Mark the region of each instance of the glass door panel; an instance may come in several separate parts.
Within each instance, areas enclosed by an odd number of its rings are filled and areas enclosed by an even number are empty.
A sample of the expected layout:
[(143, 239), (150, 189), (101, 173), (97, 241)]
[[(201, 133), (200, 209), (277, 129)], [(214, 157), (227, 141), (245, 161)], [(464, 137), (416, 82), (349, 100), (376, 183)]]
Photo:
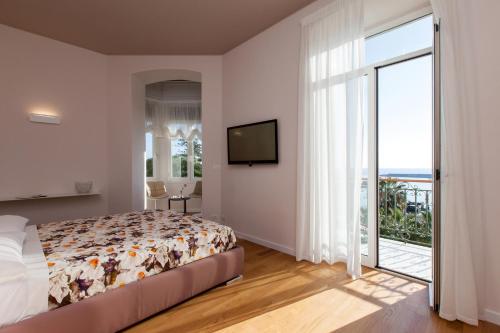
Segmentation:
[(369, 204), (369, 183), (368, 185), (369, 167), (368, 161), (369, 153), (368, 148), (369, 120), (369, 108), (368, 85), (368, 74), (363, 77), (363, 135), (363, 155), (362, 159), (363, 163), (362, 172), (361, 188), (360, 207), (360, 226), (361, 246), (360, 248), (362, 257), (368, 257), (369, 253), (369, 210), (368, 212)]
[(432, 180), (433, 158), (433, 113), (432, 54), (426, 55), (385, 66), (377, 69), (378, 162), (378, 266), (390, 270), (426, 280), (432, 281), (432, 199), (433, 191)]
[(362, 171), (360, 207), (360, 239), (362, 260), (362, 264), (369, 267), (376, 267), (376, 262), (376, 179), (375, 158), (376, 154), (375, 150), (376, 146), (376, 130), (375, 121), (376, 117), (375, 98), (375, 73), (373, 69), (368, 71), (363, 77), (363, 142)]

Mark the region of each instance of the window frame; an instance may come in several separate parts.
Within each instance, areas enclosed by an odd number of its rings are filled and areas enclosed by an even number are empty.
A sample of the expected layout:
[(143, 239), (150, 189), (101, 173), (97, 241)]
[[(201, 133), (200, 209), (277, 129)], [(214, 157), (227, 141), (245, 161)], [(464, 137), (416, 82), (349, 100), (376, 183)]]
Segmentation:
[[(189, 173), (189, 168), (190, 162), (189, 164), (190, 148), (190, 143), (187, 139), (180, 137), (175, 137), (173, 138), (169, 138), (169, 142), (168, 147), (169, 148), (168, 155), (168, 164), (169, 168), (168, 177), (169, 181), (174, 182), (181, 182), (190, 181)], [(188, 145), (187, 150), (187, 176), (185, 177), (174, 177), (173, 175), (173, 171), (172, 146), (176, 140), (183, 140), (187, 141)]]
[[(190, 142), (191, 150), (191, 159), (192, 159), (191, 163), (192, 169), (190, 172), (190, 174), (192, 178), (192, 180), (197, 181), (201, 181), (203, 176), (203, 141), (201, 137), (197, 135), (196, 134)], [(197, 139), (201, 142), (202, 152), (202, 156), (201, 154), (202, 160), (202, 164), (201, 162), (202, 170), (202, 177), (196, 177), (194, 174), (195, 158), (193, 141), (196, 139)], [(189, 155), (188, 157), (188, 167), (189, 165)]]
[[(197, 138), (201, 143), (203, 148), (203, 142), (202, 138), (196, 135), (190, 140), (180, 137), (169, 138), (168, 164), (169, 168), (168, 175), (168, 182), (176, 182), (180, 183), (185, 182), (192, 182), (201, 181), (203, 177), (194, 177), (194, 155), (193, 140)], [(185, 177), (174, 177), (172, 174), (173, 170), (172, 163), (172, 145), (174, 141), (181, 139), (187, 141), (188, 146), (187, 149), (187, 171), (188, 175)]]
[[(371, 202), (374, 207), (374, 224), (373, 228), (376, 229), (372, 233), (375, 238), (373, 245), (377, 248), (375, 250), (368, 254), (368, 256), (375, 256), (372, 260), (375, 266), (369, 266), (371, 267), (391, 272), (426, 283), (431, 283), (433, 282), (423, 278), (407, 274), (403, 272), (393, 270), (384, 266), (380, 266), (379, 259), (379, 242), (380, 238), (379, 223), (379, 198), (376, 194), (375, 200)], [(378, 70), (387, 67), (415, 60), (424, 57), (431, 56), (434, 63), (434, 51), (432, 46), (384, 61), (374, 68), (375, 76), (374, 75), (375, 80), (374, 87), (377, 95), (378, 93)], [(379, 155), (378, 151), (379, 133), (379, 120), (378, 122), (379, 111), (378, 100), (376, 96), (374, 109), (376, 122), (375, 125), (375, 137), (373, 141), (377, 148), (374, 156), (375, 160), (373, 164), (376, 166), (374, 173), (375, 193), (379, 193), (379, 185), (378, 181), (379, 173)], [(434, 198), (436, 194), (434, 187), (434, 174), (432, 179), (433, 179), (432, 197)], [(432, 243), (434, 248), (434, 234), (432, 234)], [(435, 128), (433, 123), (432, 133), (434, 134)], [(432, 120), (434, 120), (435, 115), (433, 110)], [(432, 67), (432, 75), (434, 75), (434, 70)], [(433, 213), (433, 226), (435, 222)], [(432, 87), (433, 95), (434, 93), (434, 87)], [(433, 149), (435, 148), (433, 143)], [(431, 153), (434, 155), (434, 151)], [(434, 200), (432, 204), (434, 205)]]
[(156, 151), (156, 145), (157, 141), (155, 138), (154, 134), (150, 131), (145, 133), (145, 138), (147, 134), (151, 134), (152, 140), (152, 146), (151, 144), (152, 149), (153, 169), (153, 175), (150, 177), (147, 176), (147, 159), (146, 150), (145, 148), (144, 159), (144, 165), (145, 179), (148, 181), (152, 180), (156, 180), (158, 176), (158, 157)]
[(394, 19), (381, 23), (377, 23), (374, 25), (370, 26), (365, 29), (365, 40), (370, 38), (374, 36), (397, 28), (404, 25), (420, 19), (426, 16), (434, 14), (431, 6), (425, 6), (425, 7), (408, 13), (404, 15)]

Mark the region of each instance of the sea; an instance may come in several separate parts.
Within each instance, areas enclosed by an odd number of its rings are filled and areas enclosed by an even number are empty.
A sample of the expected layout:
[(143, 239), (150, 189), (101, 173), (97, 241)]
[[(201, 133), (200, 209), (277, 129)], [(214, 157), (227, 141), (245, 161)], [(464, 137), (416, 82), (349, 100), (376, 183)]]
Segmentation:
[[(379, 176), (403, 179), (422, 180), (432, 180), (432, 169), (418, 168), (380, 168), (379, 171)], [(408, 188), (417, 188), (420, 190), (432, 190), (432, 182), (425, 183), (417, 182), (408, 182)], [(367, 193), (367, 189), (363, 188), (361, 195), (361, 201), (362, 205), (368, 203)], [(425, 199), (422, 191), (416, 200), (419, 202), (423, 202)], [(363, 178), (367, 179), (368, 173), (368, 169), (363, 169)], [(414, 198), (409, 198), (410, 200), (414, 200)]]
[[(432, 169), (414, 168), (413, 169), (407, 168), (381, 168), (379, 171), (379, 176), (403, 179), (422, 180), (432, 180)], [(361, 193), (361, 253), (364, 255), (368, 255), (368, 204), (369, 206), (368, 197), (368, 190), (366, 186), (363, 186)], [(415, 201), (415, 197), (410, 190), (407, 198), (409, 202), (416, 202), (425, 206), (426, 202), (425, 192), (419, 192)], [(417, 188), (420, 190), (432, 190), (432, 183), (411, 182), (407, 183), (409, 188)], [(432, 209), (432, 192), (429, 192), (429, 195), (427, 205), (427, 209)], [(363, 177), (366, 181), (368, 177), (368, 169), (363, 169)]]
[[(379, 176), (403, 179), (413, 179), (432, 180), (432, 169), (420, 169), (398, 168), (380, 168), (379, 171)], [(432, 190), (432, 183), (427, 183), (411, 182), (407, 184), (417, 187), (424, 190)]]

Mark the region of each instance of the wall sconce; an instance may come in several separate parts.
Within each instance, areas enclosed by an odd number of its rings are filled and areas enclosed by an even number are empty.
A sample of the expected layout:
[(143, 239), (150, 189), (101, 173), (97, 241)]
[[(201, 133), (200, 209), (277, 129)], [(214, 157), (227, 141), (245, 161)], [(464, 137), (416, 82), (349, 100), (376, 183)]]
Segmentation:
[(61, 120), (60, 117), (61, 116), (36, 113), (30, 113), (29, 118), (30, 121), (35, 123), (54, 124), (60, 124)]

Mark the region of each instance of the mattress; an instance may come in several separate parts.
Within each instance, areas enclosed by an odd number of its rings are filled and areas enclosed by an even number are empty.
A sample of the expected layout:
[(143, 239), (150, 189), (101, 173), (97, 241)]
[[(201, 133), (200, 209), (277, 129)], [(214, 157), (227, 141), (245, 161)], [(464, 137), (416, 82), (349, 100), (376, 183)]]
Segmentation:
[(184, 216), (171, 211), (148, 210), (141, 212), (135, 212), (92, 218), (49, 223), (38, 226), (38, 232), (47, 264), (49, 285), (48, 292), (48, 303), (50, 309), (76, 302), (148, 277), (231, 249), (236, 246), (236, 238), (231, 228), (214, 222), (195, 217)]

